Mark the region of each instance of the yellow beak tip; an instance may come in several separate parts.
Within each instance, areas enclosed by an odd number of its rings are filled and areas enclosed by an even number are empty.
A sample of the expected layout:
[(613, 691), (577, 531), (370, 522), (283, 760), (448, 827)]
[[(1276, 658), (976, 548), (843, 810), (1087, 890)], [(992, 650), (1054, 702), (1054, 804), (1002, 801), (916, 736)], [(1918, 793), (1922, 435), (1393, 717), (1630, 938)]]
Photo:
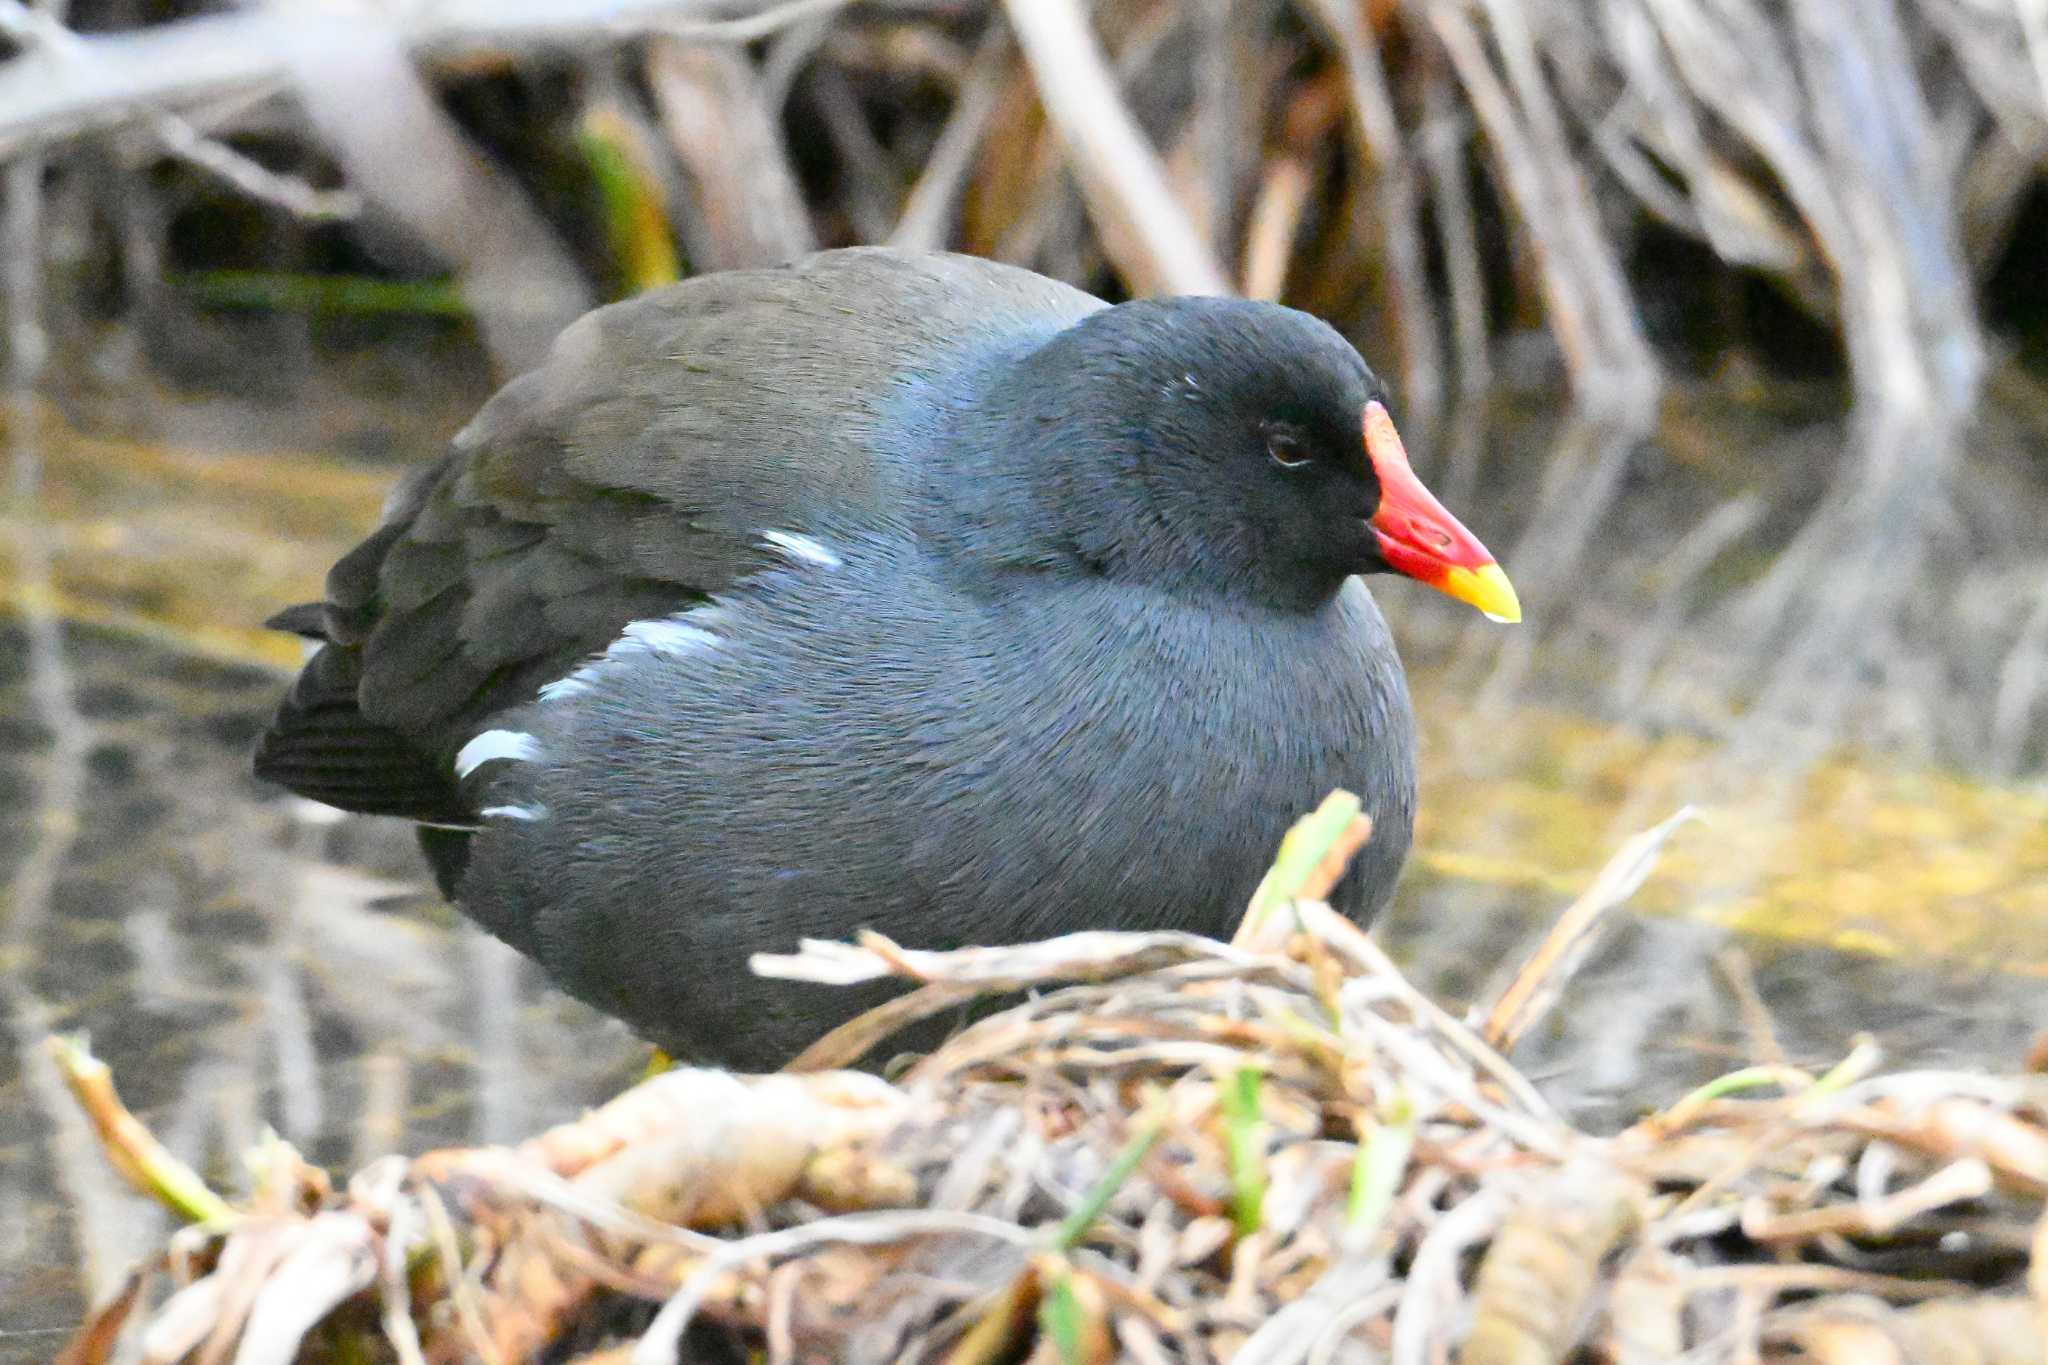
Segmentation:
[(1470, 605), (1495, 622), (1512, 624), (1521, 622), (1522, 613), (1518, 597), (1510, 581), (1497, 563), (1489, 563), (1474, 569), (1452, 568), (1438, 586), (1447, 594)]

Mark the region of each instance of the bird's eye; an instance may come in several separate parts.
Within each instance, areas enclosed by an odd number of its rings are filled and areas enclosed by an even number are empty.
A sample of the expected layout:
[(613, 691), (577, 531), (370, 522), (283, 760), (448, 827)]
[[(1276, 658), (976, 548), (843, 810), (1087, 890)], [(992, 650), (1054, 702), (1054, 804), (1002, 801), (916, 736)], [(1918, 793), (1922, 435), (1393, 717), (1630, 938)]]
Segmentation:
[(1312, 458), (1302, 441), (1293, 435), (1281, 431), (1267, 434), (1267, 453), (1275, 464), (1286, 469), (1297, 469), (1305, 467), (1312, 462)]

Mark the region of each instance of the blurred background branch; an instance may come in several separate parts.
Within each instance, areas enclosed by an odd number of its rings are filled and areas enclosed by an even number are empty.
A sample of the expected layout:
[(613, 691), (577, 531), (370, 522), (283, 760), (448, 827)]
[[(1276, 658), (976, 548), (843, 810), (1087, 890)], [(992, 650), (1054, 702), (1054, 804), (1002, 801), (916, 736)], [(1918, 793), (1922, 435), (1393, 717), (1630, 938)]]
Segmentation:
[[(1787, 13), (1685, 0), (1602, 0), (1537, 7), (1510, 0), (1304, 0), (1313, 34), (1284, 23), (1271, 2), (1237, 7), (1255, 18), (1205, 22), (1210, 4), (1103, 4), (1094, 19), (1126, 65), (1180, 65), (1180, 92), (1120, 93), (1084, 10), (1072, 0), (1010, 7), (1027, 68), (1118, 268), (1134, 288), (1223, 288), (1213, 229), (1245, 224), (1244, 185), (1216, 182), (1234, 203), (1200, 203), (1160, 167), (1190, 138), (1206, 163), (1258, 165), (1278, 130), (1220, 117), (1190, 89), (1209, 70), (1257, 81), (1225, 46), (1249, 27), (1282, 78), (1336, 79), (1360, 131), (1366, 166), (1349, 170), (1378, 187), (1375, 222), (1413, 389), (1433, 388), (1435, 332), (1419, 192), (1406, 141), (1446, 66), (1491, 146), (1499, 187), (1533, 253), (1533, 280), (1583, 393), (1601, 403), (1642, 393), (1656, 371), (1623, 269), (1635, 216), (1612, 207), (1599, 222), (1593, 196), (1624, 190), (1643, 214), (1706, 241), (1727, 263), (1791, 277), (1812, 267), (1807, 246), (1846, 269), (1911, 268), (1910, 306), (1933, 306), (1955, 256), (1915, 235), (1910, 262), (1893, 250), (1849, 253), (1851, 224), (1834, 171), (1853, 169), (1857, 148), (1899, 147), (1907, 159), (1864, 173), (1890, 178), (1883, 211), (1945, 220), (1946, 187), (1986, 159), (2015, 173), (1975, 192), (1977, 215), (1949, 235), (1995, 240), (2015, 212), (2047, 126), (2037, 28), (2029, 6), (1920, 0), (1864, 6), (1808, 0)], [(166, 110), (191, 110), (277, 95), (308, 80), (310, 49), (342, 66), (370, 44), (408, 54), (442, 76), (583, 57), (598, 61), (652, 38), (653, 96), (666, 107), (685, 85), (703, 91), (684, 121), (668, 120), (682, 160), (708, 144), (774, 182), (780, 153), (762, 165), (763, 113), (742, 68), (777, 66), (772, 48), (798, 37), (819, 80), (839, 80), (847, 48), (893, 30), (896, 47), (946, 48), (957, 81), (963, 39), (999, 20), (995, 3), (825, 0), (567, 0), (394, 6), (318, 18), (271, 8), (187, 17), (166, 23), (78, 32), (5, 0), (0, 26), (20, 50), (0, 71), (0, 151), (162, 122)], [(781, 189), (766, 191), (753, 216), (718, 230), (774, 253), (809, 242), (803, 205)], [(1896, 350), (1901, 319), (1844, 320), (1846, 344)], [(1956, 78), (1936, 108), (1919, 99), (1922, 68)], [(1869, 357), (1872, 392), (1895, 391), (1899, 363)], [(1310, 73), (1304, 39), (1328, 44), (1333, 66)], [(1807, 279), (1798, 296), (1822, 313), (1845, 301), (1816, 293)], [(1951, 147), (1931, 164), (1937, 118)], [(1144, 125), (1202, 116), (1208, 128)]]

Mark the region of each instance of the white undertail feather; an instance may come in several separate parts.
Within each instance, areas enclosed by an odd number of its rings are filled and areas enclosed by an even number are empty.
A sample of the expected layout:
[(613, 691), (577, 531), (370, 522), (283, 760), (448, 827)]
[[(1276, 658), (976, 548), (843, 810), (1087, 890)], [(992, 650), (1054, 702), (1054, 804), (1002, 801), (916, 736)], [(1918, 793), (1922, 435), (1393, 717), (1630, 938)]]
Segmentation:
[(540, 806), (506, 805), (499, 805), (482, 808), (478, 814), (485, 819), (505, 819), (530, 822), (543, 819), (547, 813), (545, 808)]
[(540, 748), (532, 736), (523, 732), (495, 729), (482, 732), (465, 744), (456, 757), (455, 770), (458, 779), (466, 778), (483, 764), (497, 760), (534, 761), (540, 757)]

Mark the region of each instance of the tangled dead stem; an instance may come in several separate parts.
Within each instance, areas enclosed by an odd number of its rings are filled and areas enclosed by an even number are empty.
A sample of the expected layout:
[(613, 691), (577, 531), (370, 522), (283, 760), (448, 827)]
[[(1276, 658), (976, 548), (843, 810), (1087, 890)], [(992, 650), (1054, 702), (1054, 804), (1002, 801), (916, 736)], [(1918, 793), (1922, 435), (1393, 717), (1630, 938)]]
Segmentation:
[[(875, 936), (756, 962), (763, 974), (835, 984), (901, 976), (917, 988), (826, 1036), (781, 1075), (672, 1070), (517, 1148), (454, 1149), (373, 1163), (338, 1188), (281, 1140), (250, 1154), (253, 1189), (231, 1208), (122, 1110), (105, 1070), (74, 1041), (51, 1043), (117, 1165), (191, 1222), (80, 1329), (63, 1362), (103, 1362), (132, 1330), (147, 1361), (810, 1361), (1465, 1362), (1613, 1361), (2040, 1362), (2048, 1323), (2048, 1183), (2048, 1080), (1930, 1072), (1881, 1075), (1868, 1045), (1819, 1077), (1779, 1064), (1734, 1071), (1612, 1137), (1575, 1130), (1504, 1057), (1548, 1009), (1605, 911), (1631, 894), (1680, 816), (1631, 841), (1565, 916), (1486, 1017), (1462, 1022), (1417, 992), (1365, 934), (1322, 901), (1370, 829), (1356, 801), (1339, 792), (1294, 829), (1231, 944), (1175, 933), (1082, 933), (1015, 947), (920, 953)], [(905, 1024), (990, 993), (1034, 993), (968, 1028), (891, 1080), (845, 1068)]]

